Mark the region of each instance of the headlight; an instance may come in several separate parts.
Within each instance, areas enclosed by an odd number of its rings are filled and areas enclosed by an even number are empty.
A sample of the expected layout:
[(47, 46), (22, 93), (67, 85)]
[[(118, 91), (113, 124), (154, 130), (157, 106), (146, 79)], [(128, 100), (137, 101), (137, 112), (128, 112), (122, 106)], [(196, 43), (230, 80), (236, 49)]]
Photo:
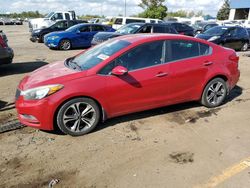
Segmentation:
[(212, 41), (216, 40), (220, 38), (220, 36), (214, 36), (210, 38), (209, 37), (208, 41)]
[(63, 87), (63, 85), (57, 84), (55, 85), (51, 85), (43, 86), (35, 88), (30, 89), (23, 91), (22, 90), (20, 95), (24, 97), (25, 100), (38, 100), (50, 95), (62, 89)]
[(38, 33), (42, 30), (35, 30), (32, 32), (37, 33)]
[(58, 36), (53, 36), (49, 38), (52, 40), (54, 40), (60, 37)]

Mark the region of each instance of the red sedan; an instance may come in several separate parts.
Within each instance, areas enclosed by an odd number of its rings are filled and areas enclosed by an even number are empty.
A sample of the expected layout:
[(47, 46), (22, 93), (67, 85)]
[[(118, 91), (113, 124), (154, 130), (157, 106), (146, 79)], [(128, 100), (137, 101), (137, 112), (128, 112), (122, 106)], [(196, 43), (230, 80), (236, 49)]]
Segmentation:
[(236, 54), (234, 50), (224, 48), (200, 39), (180, 35), (162, 34), (152, 34), (142, 35), (123, 36), (107, 41), (63, 62), (57, 62), (40, 68), (24, 78), (19, 84), (16, 95), (16, 106), (18, 113), (19, 119), (23, 124), (45, 130), (52, 130), (57, 126), (63, 132), (70, 135), (77, 136), (85, 134), (93, 130), (99, 122), (109, 118), (126, 114), (188, 101), (200, 101), (203, 106), (210, 107), (216, 107), (222, 104), (226, 96), (229, 92), (236, 84), (240, 75), (238, 68), (238, 62), (239, 58)]

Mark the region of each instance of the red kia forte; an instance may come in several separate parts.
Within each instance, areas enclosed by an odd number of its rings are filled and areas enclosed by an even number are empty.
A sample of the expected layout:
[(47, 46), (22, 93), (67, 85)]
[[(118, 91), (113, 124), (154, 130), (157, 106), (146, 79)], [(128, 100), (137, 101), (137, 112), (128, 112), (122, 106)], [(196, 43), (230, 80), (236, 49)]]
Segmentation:
[(120, 37), (107, 41), (84, 52), (62, 62), (53, 63), (36, 70), (21, 81), (18, 87), (16, 95), (16, 106), (18, 113), (19, 119), (23, 124), (45, 130), (53, 130), (56, 126), (63, 132), (73, 136), (77, 136), (85, 134), (93, 130), (100, 121), (125, 114), (146, 110), (188, 101), (200, 101), (203, 106), (210, 107), (216, 107), (222, 104), (225, 98), (230, 91), (236, 84), (240, 75), (238, 68), (238, 64), (239, 58), (234, 50), (228, 49), (200, 39), (180, 35), (162, 34), (154, 34), (140, 35), (141, 34)]

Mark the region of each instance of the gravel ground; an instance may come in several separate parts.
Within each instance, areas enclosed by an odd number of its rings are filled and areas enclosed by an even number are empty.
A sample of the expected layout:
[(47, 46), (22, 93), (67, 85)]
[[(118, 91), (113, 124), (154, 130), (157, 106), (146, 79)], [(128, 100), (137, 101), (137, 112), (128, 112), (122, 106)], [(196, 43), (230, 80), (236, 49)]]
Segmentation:
[[(119, 187), (125, 188), (130, 187), (173, 187), (177, 188), (204, 187), (246, 188), (250, 186), (250, 161), (243, 160), (250, 157), (250, 66), (249, 52), (240, 53), (240, 63), (241, 77), (239, 82), (228, 98), (226, 103), (217, 109), (207, 109), (196, 103), (187, 103), (128, 115), (111, 119), (100, 125), (95, 132), (81, 137), (72, 137), (51, 132), (46, 132), (26, 127), (0, 134), (0, 187), (17, 187), (22, 188), (47, 187), (52, 179), (60, 180), (54, 187), (84, 187), (88, 188)], [(0, 30), (4, 30), (8, 37), (10, 46), (15, 50), (14, 64), (1, 66), (0, 71), (0, 127), (11, 121), (16, 122), (16, 113), (13, 105), (16, 86), (22, 77), (28, 73), (43, 65), (72, 56), (80, 52), (82, 50), (62, 51), (50, 50), (42, 44), (30, 42), (27, 24), (22, 26), (0, 26)]]

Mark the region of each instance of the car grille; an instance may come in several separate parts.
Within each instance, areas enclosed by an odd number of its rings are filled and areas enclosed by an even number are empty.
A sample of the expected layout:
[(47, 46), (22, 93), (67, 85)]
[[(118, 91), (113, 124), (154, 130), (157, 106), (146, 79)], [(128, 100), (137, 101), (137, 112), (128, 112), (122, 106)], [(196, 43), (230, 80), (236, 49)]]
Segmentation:
[(19, 96), (20, 98), (21, 90), (19, 89), (16, 90), (15, 99), (18, 100)]

